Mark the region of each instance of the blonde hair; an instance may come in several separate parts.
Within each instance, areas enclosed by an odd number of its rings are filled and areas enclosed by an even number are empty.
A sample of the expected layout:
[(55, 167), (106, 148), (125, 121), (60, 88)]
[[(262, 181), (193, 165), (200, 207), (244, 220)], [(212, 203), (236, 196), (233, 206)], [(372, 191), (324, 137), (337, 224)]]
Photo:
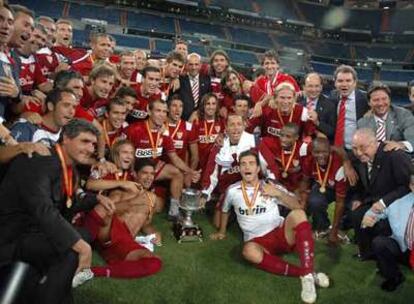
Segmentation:
[(286, 81), (277, 85), (274, 91), (273, 97), (272, 98), (269, 103), (269, 106), (272, 108), (277, 108), (276, 99), (276, 98), (281, 91), (286, 89), (291, 91), (294, 95), (294, 99), (296, 102), (297, 96), (297, 94), (294, 85), (291, 83)]

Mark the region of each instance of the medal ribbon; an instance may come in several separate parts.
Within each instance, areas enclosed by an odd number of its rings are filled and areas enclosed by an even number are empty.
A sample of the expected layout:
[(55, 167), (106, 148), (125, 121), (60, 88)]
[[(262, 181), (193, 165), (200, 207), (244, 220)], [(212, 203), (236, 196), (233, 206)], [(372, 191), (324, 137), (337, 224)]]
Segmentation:
[[(277, 110), (277, 114), (281, 124), (282, 124), (282, 128), (285, 124), (284, 120), (283, 120), (280, 112), (278, 108)], [(293, 115), (294, 111), (294, 108), (292, 108), (289, 118), (288, 123), (292, 122)]]
[(249, 198), (247, 194), (246, 187), (244, 181), (242, 181), (241, 184), (243, 197), (246, 205), (248, 207), (249, 213), (250, 214), (255, 204), (256, 199), (259, 191), (260, 183), (259, 181), (255, 187), (254, 192), (252, 199), (253, 200), (249, 200)]
[(323, 178), (322, 180), (322, 178), (321, 171), (318, 163), (316, 161), (316, 166), (318, 178), (318, 182), (319, 182), (321, 188), (326, 188), (326, 184), (328, 179), (328, 177), (332, 162), (332, 155), (330, 155), (329, 158), (327, 169)]
[(146, 127), (150, 141), (151, 146), (153, 151), (153, 155), (152, 156), (155, 160), (157, 157), (157, 145), (159, 141), (160, 137), (160, 133), (161, 132), (157, 131), (157, 135), (155, 143), (154, 144), (154, 139), (152, 133), (150, 129), (148, 119), (146, 122)]
[(181, 124), (181, 120), (180, 120), (174, 130), (172, 134), (171, 133), (171, 137), (173, 140), (177, 132), (178, 131)]
[(209, 131), (207, 127), (207, 123), (205, 120), (204, 122), (205, 133), (206, 139), (210, 137), (212, 134), (213, 129), (215, 125), (215, 121), (213, 121), (211, 125)]
[(56, 151), (60, 160), (61, 165), (63, 173), (64, 191), (67, 197), (66, 204), (67, 208), (69, 208), (72, 206), (73, 184), (73, 170), (72, 166), (68, 166), (66, 163), (62, 149), (60, 145), (61, 144), (56, 144)]
[(155, 206), (155, 204), (151, 196), (148, 191), (146, 191), (146, 195), (149, 201), (148, 208), (149, 206), (149, 214), (150, 216), (153, 212), (153, 210)]
[(110, 149), (115, 141), (116, 138), (116, 136), (112, 142), (111, 143), (108, 133), (108, 124), (107, 120), (104, 120), (103, 123), (103, 127), (104, 135), (106, 143), (107, 144)]
[(285, 158), (283, 148), (281, 150), (281, 160), (283, 168), (283, 172), (287, 173), (292, 162), (295, 154), (297, 143), (295, 142), (287, 163), (285, 166)]

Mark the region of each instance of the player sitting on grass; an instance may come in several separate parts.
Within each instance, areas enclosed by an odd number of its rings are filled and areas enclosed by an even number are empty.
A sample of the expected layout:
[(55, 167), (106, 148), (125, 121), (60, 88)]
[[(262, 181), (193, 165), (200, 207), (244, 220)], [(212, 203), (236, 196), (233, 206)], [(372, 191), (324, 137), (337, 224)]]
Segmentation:
[[(242, 254), (245, 259), (260, 269), (279, 275), (301, 277), (302, 289), (301, 296), (304, 303), (314, 303), (317, 297), (315, 288), (315, 284), (321, 287), (329, 287), (329, 279), (324, 273), (314, 273), (314, 242), (312, 236), (311, 226), (307, 221), (305, 213), (302, 209), (295, 195), (278, 185), (267, 183), (259, 179), (260, 166), (257, 154), (251, 150), (241, 153), (239, 158), (242, 181), (236, 183), (228, 188), (222, 210), (220, 227), (218, 231), (210, 236), (214, 240), (220, 240), (225, 239), (229, 210), (233, 206), (244, 237), (244, 242)], [(285, 261), (278, 255), (294, 251), (299, 254), (300, 265), (296, 266)], [(292, 209), (286, 218), (280, 216), (278, 206), (280, 204)]]

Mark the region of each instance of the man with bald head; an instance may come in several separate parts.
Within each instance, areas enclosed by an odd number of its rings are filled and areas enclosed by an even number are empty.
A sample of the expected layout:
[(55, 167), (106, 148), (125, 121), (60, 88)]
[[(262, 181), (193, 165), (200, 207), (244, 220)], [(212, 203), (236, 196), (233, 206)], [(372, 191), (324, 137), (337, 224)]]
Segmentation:
[(187, 61), (186, 65), (187, 75), (180, 75), (180, 88), (179, 93), (180, 97), (183, 102), (183, 113), (182, 115), (183, 119), (188, 120), (193, 111), (197, 110), (197, 109), (202, 97), (211, 90), (210, 79), (208, 76), (200, 74), (201, 66), (201, 56), (196, 53), (192, 53), (187, 56)]
[(382, 213), (386, 207), (390, 205), (396, 200), (409, 192), (409, 187), (410, 175), (413, 170), (409, 156), (401, 150), (396, 150), (386, 151), (384, 142), (378, 142), (374, 131), (366, 128), (361, 128), (356, 131), (352, 139), (352, 151), (357, 159), (356, 168), (359, 178), (352, 204), (352, 220), (359, 249), (360, 259), (365, 260), (371, 258), (372, 254), (371, 243), (373, 238), (379, 235), (389, 235), (391, 231), (387, 220), (378, 221), (373, 227), (365, 227), (361, 224), (364, 214), (369, 210), (375, 213)]
[(309, 110), (309, 119), (313, 121), (317, 128), (317, 132), (323, 134), (332, 142), (334, 138), (335, 132), (335, 108), (334, 104), (327, 99), (322, 93), (323, 87), (323, 82), (321, 76), (317, 73), (313, 72), (306, 75), (305, 80), (303, 86), (303, 96), (297, 101)]

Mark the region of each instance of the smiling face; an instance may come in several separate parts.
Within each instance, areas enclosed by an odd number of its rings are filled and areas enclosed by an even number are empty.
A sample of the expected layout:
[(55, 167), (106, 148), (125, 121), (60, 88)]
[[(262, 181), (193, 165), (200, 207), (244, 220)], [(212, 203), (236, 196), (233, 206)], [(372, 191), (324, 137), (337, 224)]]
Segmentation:
[(212, 65), (213, 69), (217, 75), (220, 75), (228, 68), (229, 64), (229, 63), (224, 55), (218, 54), (216, 54), (213, 59), (212, 61)]
[(305, 80), (305, 84), (303, 88), (304, 92), (304, 93), (307, 98), (316, 99), (318, 98), (322, 91), (322, 86), (321, 79), (318, 75), (314, 74), (310, 74)]
[(167, 105), (163, 102), (155, 101), (152, 105), (152, 109), (149, 110), (149, 115), (152, 122), (156, 127), (161, 127), (166, 122), (168, 111)]
[(226, 80), (226, 85), (230, 91), (234, 94), (240, 93), (241, 91), (241, 85), (240, 80), (236, 74), (234, 73), (230, 73)]
[(53, 45), (56, 39), (56, 24), (53, 22), (49, 20), (44, 19), (40, 19), (38, 22), (43, 25), (47, 33), (47, 42), (49, 46)]
[(151, 72), (147, 72), (143, 80), (142, 84), (142, 88), (145, 94), (151, 95), (156, 94), (157, 91), (160, 85), (161, 80), (161, 76), (160, 72), (152, 71)]
[(244, 182), (253, 185), (257, 183), (259, 179), (260, 166), (258, 165), (256, 157), (252, 155), (247, 155), (242, 157), (241, 157), (239, 161), (240, 167), (240, 173)]
[(94, 55), (96, 59), (105, 60), (110, 57), (113, 51), (113, 44), (109, 37), (105, 36), (100, 36), (102, 37), (97, 37), (95, 41), (92, 44), (91, 42), (91, 46), (93, 57)]
[(335, 83), (335, 87), (340, 94), (341, 97), (347, 97), (355, 90), (356, 86), (356, 80), (351, 72), (339, 72), (336, 78)]
[(118, 157), (116, 165), (121, 169), (124, 170), (128, 170), (133, 166), (134, 162), (134, 154), (135, 150), (133, 146), (129, 143), (125, 143), (118, 148)]
[(83, 96), (83, 92), (84, 84), (83, 80), (78, 78), (73, 78), (67, 83), (66, 88), (72, 90), (76, 97), (78, 102), (80, 101)]
[(242, 117), (238, 115), (229, 115), (227, 119), (226, 130), (226, 132), (229, 138), (231, 144), (238, 144), (245, 128), (245, 125)]
[(120, 72), (124, 79), (128, 79), (128, 81), (131, 77), (136, 68), (136, 64), (135, 57), (134, 55), (128, 56), (130, 55), (124, 55), (121, 57), (120, 68)]
[(215, 96), (211, 96), (205, 103), (204, 108), (204, 112), (205, 118), (209, 120), (214, 119), (217, 111), (218, 103), (217, 99)]
[(293, 108), (295, 101), (295, 92), (290, 89), (285, 88), (279, 91), (275, 97), (276, 103), (279, 110), (282, 114), (290, 114)]
[(390, 107), (391, 100), (387, 93), (383, 90), (379, 90), (372, 92), (370, 96), (369, 104), (374, 114), (379, 117), (383, 117), (389, 111)]
[(312, 154), (318, 165), (323, 167), (327, 166), (329, 158), (330, 153), (330, 149), (329, 142), (323, 142), (325, 143), (320, 143), (318, 144), (313, 146), (312, 150)]
[(295, 129), (286, 126), (282, 128), (282, 129), (280, 132), (280, 139), (281, 145), (284, 150), (290, 150), (293, 146), (295, 142), (299, 139), (299, 135)]
[(367, 163), (374, 160), (375, 156), (378, 146), (378, 144), (375, 138), (376, 137), (371, 138), (367, 138), (367, 136), (364, 136), (360, 134), (355, 134), (352, 141), (352, 150), (355, 156), (363, 163)]
[(167, 63), (166, 70), (167, 75), (172, 79), (174, 79), (178, 78), (181, 72), (184, 65), (185, 64), (177, 60), (172, 60), (171, 62)]
[(149, 190), (151, 187), (155, 177), (155, 169), (153, 166), (147, 165), (149, 166), (145, 166), (138, 171), (137, 172), (136, 182), (141, 184), (146, 190)]
[(70, 122), (74, 117), (76, 108), (78, 104), (77, 98), (74, 94), (67, 92), (62, 92), (60, 100), (54, 105), (50, 103), (47, 104), (49, 111), (53, 111), (53, 118), (54, 122), (59, 128), (64, 126)]
[(100, 76), (95, 79), (91, 80), (92, 90), (94, 96), (98, 98), (102, 98), (107, 99), (113, 87), (114, 83), (114, 76)]
[(35, 28), (32, 34), (31, 39), (27, 42), (25, 42), (30, 44), (30, 52), (34, 55), (37, 51), (45, 46), (47, 41), (47, 37), (45, 33), (39, 29), (37, 28)]
[(108, 119), (109, 124), (115, 129), (120, 129), (123, 125), (125, 123), (127, 112), (127, 106), (124, 104), (111, 104), (109, 111), (105, 114)]
[(263, 67), (265, 71), (266, 76), (271, 77), (272, 77), (276, 74), (279, 69), (279, 65), (276, 59), (275, 58), (267, 57), (266, 57), (263, 62)]
[(201, 67), (201, 62), (199, 57), (197, 56), (190, 56), (187, 62), (187, 71), (190, 76), (194, 77), (198, 75), (200, 71)]

